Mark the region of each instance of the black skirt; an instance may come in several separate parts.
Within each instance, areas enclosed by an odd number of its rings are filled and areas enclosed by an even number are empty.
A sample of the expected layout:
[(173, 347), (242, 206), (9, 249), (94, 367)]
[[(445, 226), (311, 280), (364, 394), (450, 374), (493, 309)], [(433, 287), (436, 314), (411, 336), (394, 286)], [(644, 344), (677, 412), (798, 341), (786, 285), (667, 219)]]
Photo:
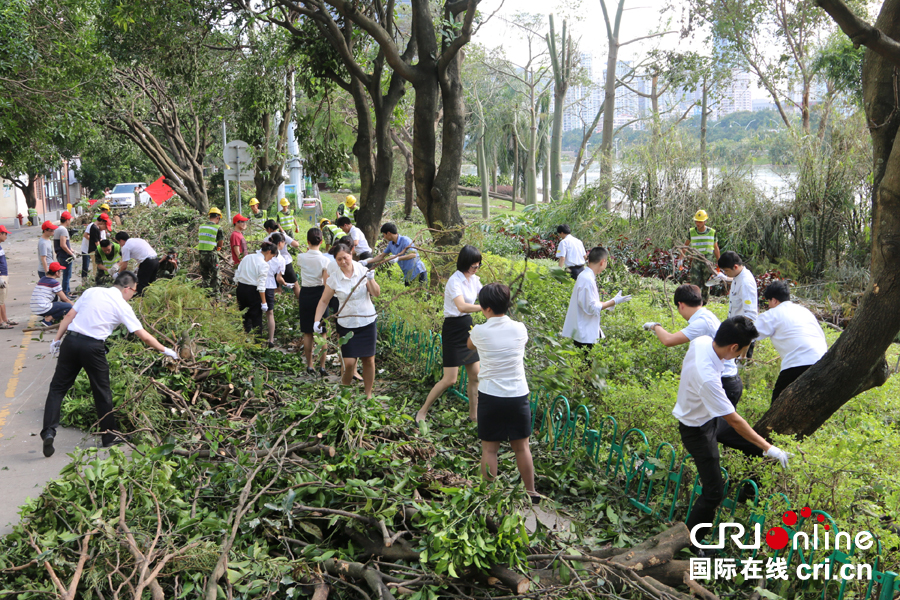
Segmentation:
[(336, 328), (340, 338), (352, 331), (354, 335), (346, 343), (341, 346), (341, 353), (344, 358), (357, 358), (374, 356), (375, 352), (377, 337), (377, 321), (373, 321), (372, 323), (358, 328), (346, 328), (338, 324)]
[(265, 295), (267, 307), (268, 311), (273, 311), (275, 304), (275, 294), (276, 288), (265, 289)]
[(532, 431), (532, 419), (528, 395), (513, 397), (498, 397), (478, 391), (477, 423), (478, 437), (483, 441), (510, 441), (528, 438)]
[(478, 351), (470, 350), (466, 345), (469, 338), (469, 332), (474, 324), (471, 315), (465, 315), (461, 317), (444, 317), (441, 333), (442, 337), (443, 368), (456, 367), (472, 364), (479, 361)]
[[(312, 334), (316, 311), (324, 290), (324, 285), (320, 286), (306, 287), (301, 287), (299, 298), (299, 315), (300, 329), (302, 333)], [(327, 307), (322, 319), (323, 321), (329, 314)]]

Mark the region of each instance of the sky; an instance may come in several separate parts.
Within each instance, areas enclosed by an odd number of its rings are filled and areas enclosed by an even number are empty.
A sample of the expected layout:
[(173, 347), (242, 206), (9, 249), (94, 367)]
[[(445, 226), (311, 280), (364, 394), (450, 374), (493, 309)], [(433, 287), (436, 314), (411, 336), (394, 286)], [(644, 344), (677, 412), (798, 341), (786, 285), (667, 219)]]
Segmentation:
[[(606, 50), (606, 30), (600, 0), (482, 0), (478, 11), (487, 16), (497, 11), (477, 32), (473, 41), (489, 47), (503, 46), (508, 58), (522, 65), (527, 59), (527, 45), (520, 40), (520, 30), (508, 24), (518, 12), (545, 14), (554, 13), (557, 32), (561, 27), (561, 20), (566, 18), (569, 30), (579, 42), (580, 51), (593, 53), (595, 77), (605, 68)], [(626, 0), (622, 21), (620, 38), (623, 42), (658, 32), (681, 29), (683, 14), (682, 6), (688, 4), (674, 0)], [(657, 46), (665, 49), (672, 50), (691, 45), (696, 46), (697, 41), (682, 40), (678, 32), (661, 37), (623, 46), (619, 55), (620, 60), (640, 59), (646, 52)], [(767, 94), (752, 85), (752, 99), (767, 98)], [(615, 10), (616, 0), (606, 0), (609, 10)], [(669, 4), (676, 4), (676, 9), (665, 9)]]

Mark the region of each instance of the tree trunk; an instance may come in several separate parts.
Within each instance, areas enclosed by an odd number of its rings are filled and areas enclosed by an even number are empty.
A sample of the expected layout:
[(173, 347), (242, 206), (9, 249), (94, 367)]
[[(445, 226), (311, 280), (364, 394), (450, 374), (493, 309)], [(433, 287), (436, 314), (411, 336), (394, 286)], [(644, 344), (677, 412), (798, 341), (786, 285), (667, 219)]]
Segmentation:
[(542, 170), (542, 181), (543, 203), (549, 203), (550, 201), (551, 195), (549, 187), (550, 183), (550, 159), (549, 154), (545, 153), (545, 158)]
[[(392, 128), (391, 135), (397, 147), (403, 155), (406, 163), (405, 179), (404, 184), (404, 218), (409, 221), (412, 212), (414, 199), (414, 178), (413, 174), (414, 170), (412, 152), (396, 132)], [(408, 133), (403, 132), (407, 140), (408, 138)]]
[(700, 157), (701, 179), (701, 187), (704, 193), (708, 193), (709, 189), (708, 162), (707, 144), (708, 110), (708, 87), (705, 77), (702, 84), (700, 132)]
[(531, 72), (531, 85), (530, 108), (529, 115), (530, 117), (526, 169), (526, 205), (535, 205), (537, 201), (536, 178), (536, 157), (537, 127), (536, 100), (534, 96), (534, 74)]
[(512, 210), (515, 211), (515, 200), (519, 194), (519, 171), (520, 167), (519, 148), (519, 144), (518, 137), (514, 131), (513, 135), (514, 157), (514, 164), (512, 186), (512, 196), (513, 200), (512, 205)]
[[(554, 77), (554, 109), (552, 125), (550, 152), (551, 183), (550, 198), (557, 201), (562, 197), (562, 191), (561, 144), (563, 131), (563, 115), (567, 90), (571, 73), (572, 49), (568, 44), (566, 33), (566, 21), (563, 22), (561, 43), (557, 46), (552, 13), (549, 17), (550, 32), (548, 39), (551, 55), (551, 61)], [(545, 182), (545, 203), (546, 199), (546, 180)]]
[(476, 150), (477, 150), (477, 165), (481, 191), (482, 205), (482, 219), (490, 219), (490, 199), (488, 189), (488, 177), (486, 160), (485, 156), (484, 139), (484, 126), (482, 121), (479, 126), (478, 138)]
[[(864, 103), (873, 143), (872, 253), (869, 283), (852, 321), (826, 355), (780, 395), (755, 427), (760, 434), (767, 435), (773, 432), (803, 436), (811, 434), (834, 413), (862, 390), (885, 382), (888, 372), (883, 355), (900, 330), (900, 142), (897, 138), (900, 130), (900, 116), (895, 109), (895, 66), (890, 60), (870, 49), (866, 53), (862, 74)], [(875, 26), (884, 36), (900, 41), (900, 0), (887, 0), (883, 5)], [(877, 44), (878, 40), (862, 37), (862, 43)], [(818, 0), (820, 6), (833, 6), (837, 3)]]
[(605, 84), (603, 125), (601, 145), (601, 167), (599, 193), (599, 200), (603, 202), (603, 207), (608, 211), (612, 210), (612, 174), (613, 162), (612, 151), (614, 127), (616, 76), (617, 56), (619, 47), (617, 37), (612, 37), (609, 42), (606, 79)]

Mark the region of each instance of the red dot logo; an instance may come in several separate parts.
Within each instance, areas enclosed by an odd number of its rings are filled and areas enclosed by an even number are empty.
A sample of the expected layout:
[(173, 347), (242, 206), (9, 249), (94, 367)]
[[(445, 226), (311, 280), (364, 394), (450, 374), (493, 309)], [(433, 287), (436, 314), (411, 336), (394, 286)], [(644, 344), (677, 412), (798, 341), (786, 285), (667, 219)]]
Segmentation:
[(830, 530), (830, 527), (827, 523), (824, 527), (825, 530), (828, 531)]
[(795, 525), (798, 521), (797, 514), (793, 511), (786, 511), (783, 515), (782, 520), (785, 525), (790, 527)]
[(818, 522), (823, 523), (825, 520), (825, 518), (823, 514), (818, 514), (817, 517)]
[(801, 509), (801, 516), (805, 518), (809, 518), (811, 515), (811, 510), (808, 506)]
[(780, 550), (784, 548), (788, 545), (789, 539), (788, 533), (781, 527), (775, 527), (766, 532), (766, 542), (773, 550)]

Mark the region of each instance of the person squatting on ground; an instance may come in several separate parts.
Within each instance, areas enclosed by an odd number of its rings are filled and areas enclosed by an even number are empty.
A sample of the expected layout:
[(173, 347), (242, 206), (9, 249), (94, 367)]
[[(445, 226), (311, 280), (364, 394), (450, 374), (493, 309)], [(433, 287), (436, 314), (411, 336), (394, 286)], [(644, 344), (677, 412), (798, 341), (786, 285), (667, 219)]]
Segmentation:
[[(300, 273), (301, 284), (298, 301), (300, 329), (303, 335), (303, 349), (307, 367), (307, 374), (316, 374), (313, 365), (314, 331), (315, 313), (325, 289), (325, 283), (328, 277), (327, 269), (331, 261), (320, 249), (323, 242), (323, 235), (321, 230), (314, 227), (307, 230), (307, 239), (308, 251), (297, 256), (297, 263)], [(323, 345), (319, 359), (319, 374), (323, 376), (328, 375), (325, 369), (326, 353)], [(327, 308), (322, 318), (327, 318), (329, 312)], [(322, 332), (321, 336), (325, 338), (326, 334)]]
[(118, 428), (113, 406), (105, 341), (115, 328), (122, 325), (148, 346), (174, 359), (178, 357), (173, 350), (165, 347), (144, 329), (128, 302), (137, 292), (137, 278), (132, 272), (124, 271), (117, 276), (112, 288), (93, 287), (85, 291), (65, 317), (50, 348), (51, 355), (58, 354), (58, 362), (49, 389), (44, 412), (43, 428), (40, 434), (43, 444), (43, 455), (48, 458), (54, 454), (53, 443), (59, 423), (62, 401), (74, 383), (79, 372), (84, 369), (88, 375), (102, 434), (102, 446), (108, 447), (125, 441), (114, 433)]
[(63, 318), (72, 307), (71, 301), (64, 292), (61, 284), (57, 279), (60, 273), (67, 269), (56, 261), (49, 265), (47, 274), (39, 279), (33, 290), (30, 301), (30, 308), (32, 313), (42, 317), (40, 324), (45, 327), (53, 325), (55, 321)]
[(465, 366), (467, 373), (467, 394), (469, 405), (469, 418), (473, 421), (477, 420), (479, 369), (480, 365), (478, 352), (468, 348), (469, 333), (474, 324), (471, 314), (481, 312), (482, 308), (476, 304), (482, 285), (479, 278), (476, 274), (481, 265), (482, 256), (478, 249), (470, 245), (466, 245), (460, 250), (457, 260), (456, 270), (450, 277), (445, 285), (443, 311), (444, 319), (441, 333), (443, 362), (443, 376), (433, 387), (416, 415), (416, 421), (424, 421), (431, 406), (443, 393), (458, 382), (459, 366)]
[(106, 285), (112, 282), (119, 272), (119, 262), (121, 262), (121, 252), (119, 244), (106, 239), (99, 242), (95, 255), (95, 262), (97, 269), (97, 276), (96, 281), (97, 285)]
[(1, 244), (5, 242), (9, 233), (5, 226), (0, 225), (0, 329), (11, 329), (17, 322), (9, 320), (7, 315), (6, 302), (9, 282), (8, 281), (9, 277), (8, 264), (6, 253)]
[[(708, 301), (709, 290), (706, 283), (712, 274), (712, 270), (706, 261), (715, 263), (720, 256), (720, 250), (717, 241), (716, 230), (705, 225), (708, 218), (706, 211), (701, 209), (696, 212), (694, 216), (695, 227), (689, 229), (689, 237), (685, 244), (700, 253), (707, 260), (705, 261), (697, 257), (692, 258), (690, 269), (690, 282), (700, 288), (704, 306)], [(679, 261), (684, 259), (685, 251), (680, 251)]]
[(244, 258), (237, 267), (234, 278), (236, 285), (236, 296), (239, 308), (243, 313), (243, 325), (245, 333), (250, 333), (254, 328), (263, 335), (262, 315), (268, 311), (266, 292), (266, 285), (269, 274), (269, 262), (278, 255), (278, 250), (275, 244), (263, 241), (259, 251)]
[(609, 252), (604, 247), (594, 247), (588, 255), (588, 267), (580, 271), (571, 295), (561, 336), (572, 338), (576, 347), (589, 349), (600, 339), (605, 338), (600, 325), (602, 311), (631, 300), (632, 296), (623, 296), (621, 289), (614, 298), (605, 302), (600, 301), (596, 277), (607, 268)]
[(342, 229), (324, 217), (319, 223), (319, 227), (323, 233), (323, 239), (327, 249), (329, 249), (335, 245), (345, 235)]
[(372, 258), (372, 251), (363, 232), (359, 228), (354, 226), (348, 216), (343, 216), (337, 219), (336, 224), (345, 234), (350, 236), (353, 243), (351, 247), (354, 255), (354, 260), (364, 260)]
[(375, 272), (368, 270), (366, 266), (352, 260), (351, 248), (344, 244), (338, 244), (335, 249), (335, 263), (329, 264), (323, 293), (316, 310), (313, 329), (315, 333), (325, 333), (321, 323), (332, 297), (337, 297), (339, 302), (336, 331), (339, 337), (344, 338), (349, 333), (353, 334), (341, 347), (343, 366), (341, 381), (343, 385), (350, 385), (356, 370), (357, 359), (362, 359), (364, 388), (367, 398), (371, 398), (374, 384), (375, 370), (375, 352), (377, 337), (377, 316), (372, 297), (379, 297), (381, 290), (374, 277)]
[(824, 333), (815, 316), (806, 308), (790, 301), (789, 285), (783, 281), (774, 281), (764, 290), (764, 297), (769, 304), (769, 309), (757, 317), (755, 324), (759, 337), (756, 339), (770, 338), (775, 349), (782, 358), (779, 375), (774, 385), (771, 398), (773, 403), (785, 389), (821, 358), (829, 350)]
[(211, 290), (214, 295), (218, 293), (218, 251), (222, 249), (224, 242), (224, 233), (219, 225), (223, 214), (216, 206), (209, 209), (207, 222), (200, 225), (198, 232), (199, 269), (202, 281), (202, 286)]
[(267, 220), (264, 225), (267, 235), (263, 241), (273, 241), (273, 235), (279, 235), (283, 241), (283, 244), (277, 243), (279, 249), (279, 253), (284, 263), (283, 279), (285, 287), (292, 289), (296, 300), (299, 300), (299, 296), (300, 290), (297, 284), (298, 280), (293, 264), (293, 257), (291, 256), (289, 248), (300, 248), (300, 243), (287, 234), (283, 233), (277, 234), (278, 225), (272, 220)]
[(141, 296), (145, 288), (152, 284), (157, 278), (160, 263), (156, 251), (145, 240), (138, 238), (131, 238), (127, 232), (120, 231), (115, 235), (115, 239), (119, 243), (121, 256), (118, 270), (121, 274), (128, 270), (128, 262), (133, 259), (138, 263), (137, 276), (138, 285), (136, 295)]
[[(748, 317), (751, 321), (755, 321), (758, 315), (758, 292), (755, 278), (750, 270), (744, 265), (740, 256), (735, 251), (725, 251), (718, 259), (717, 264), (721, 270), (715, 277), (723, 281), (727, 278), (731, 278), (729, 297), (729, 317), (744, 316)], [(746, 358), (752, 358), (755, 345), (755, 339), (749, 347), (746, 354)]]
[[(367, 264), (371, 268), (388, 261), (397, 263), (403, 273), (404, 283), (407, 287), (417, 280), (422, 283), (427, 283), (428, 279), (427, 269), (421, 260), (411, 238), (400, 235), (397, 226), (392, 223), (384, 223), (380, 229), (383, 239), (389, 243), (384, 251), (373, 259), (362, 259), (363, 264)], [(390, 258), (393, 254), (394, 258)]]
[(721, 377), (725, 361), (739, 356), (756, 336), (756, 330), (752, 322), (745, 317), (734, 317), (723, 322), (714, 337), (700, 336), (692, 341), (683, 361), (677, 399), (671, 414), (679, 421), (679, 431), (683, 445), (694, 461), (702, 486), (701, 492), (685, 522), (689, 531), (703, 523), (711, 526), (698, 528), (696, 539), (701, 540), (709, 533), (718, 506), (724, 498), (724, 482), (721, 472), (717, 434), (722, 420), (731, 426), (738, 435), (758, 448), (764, 455), (775, 459), (786, 469), (788, 464), (788, 454), (771, 444), (757, 434), (737, 412), (727, 397), (722, 386)]
[(571, 228), (566, 224), (562, 224), (557, 227), (557, 233), (560, 238), (555, 255), (558, 260), (559, 267), (565, 269), (573, 280), (577, 280), (580, 273), (584, 270), (586, 261), (588, 257), (583, 242), (571, 234)]
[(539, 499), (534, 482), (534, 468), (529, 446), (532, 421), (529, 400), (529, 390), (524, 369), (524, 355), (528, 337), (525, 325), (506, 316), (511, 302), (509, 288), (504, 284), (494, 283), (483, 286), (478, 297), (486, 322), (471, 328), (466, 347), (477, 352), (480, 359), (477, 412), (478, 434), (482, 446), (481, 473), (486, 480), (494, 480), (498, 471), (498, 455), (501, 442), (509, 442), (515, 455), (518, 470), (525, 488), (534, 503)]
[[(63, 211), (60, 216), (60, 224), (54, 231), (53, 238), (56, 257), (56, 261), (63, 266), (68, 267), (74, 264), (75, 254), (71, 244), (70, 235), (68, 227), (72, 220), (72, 215), (67, 211)], [(61, 283), (63, 292), (68, 296), (70, 292), (71, 268), (66, 268), (62, 273)]]

